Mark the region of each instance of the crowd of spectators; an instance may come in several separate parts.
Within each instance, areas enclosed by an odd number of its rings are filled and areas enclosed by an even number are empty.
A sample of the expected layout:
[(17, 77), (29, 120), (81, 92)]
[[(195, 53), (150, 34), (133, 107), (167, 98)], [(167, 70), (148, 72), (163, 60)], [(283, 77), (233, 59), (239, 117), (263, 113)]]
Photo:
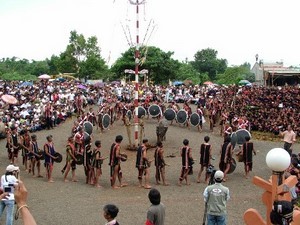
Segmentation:
[[(139, 100), (142, 102), (148, 99), (150, 103), (187, 102), (190, 104), (199, 104), (206, 108), (209, 102), (214, 101), (220, 116), (224, 110), (233, 116), (241, 117), (246, 116), (252, 130), (279, 134), (280, 130), (285, 130), (289, 124), (298, 135), (300, 130), (299, 109), (300, 111), (300, 89), (296, 86), (272, 87), (250, 86), (237, 87), (237, 86), (178, 86), (161, 86), (157, 85), (147, 86), (141, 85), (139, 92)], [(46, 128), (45, 115), (45, 104), (50, 103), (53, 109), (52, 120), (54, 126), (58, 125), (73, 114), (76, 110), (76, 96), (80, 96), (84, 106), (91, 104), (100, 105), (104, 103), (114, 103), (118, 101), (125, 102), (134, 102), (135, 85), (130, 84), (124, 86), (119, 83), (109, 84), (98, 83), (93, 85), (83, 84), (76, 80), (62, 82), (58, 81), (41, 80), (30, 85), (22, 85), (22, 82), (16, 81), (12, 82), (0, 81), (0, 96), (7, 94), (15, 96), (19, 102), (14, 105), (9, 105), (0, 100), (0, 115), (5, 126), (9, 127), (12, 125), (18, 126), (19, 131), (25, 128), (32, 132)]]

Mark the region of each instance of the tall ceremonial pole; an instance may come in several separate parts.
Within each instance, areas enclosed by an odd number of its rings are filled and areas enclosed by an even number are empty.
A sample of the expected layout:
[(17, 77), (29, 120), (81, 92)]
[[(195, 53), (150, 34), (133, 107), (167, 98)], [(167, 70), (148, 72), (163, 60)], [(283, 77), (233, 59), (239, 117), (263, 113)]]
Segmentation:
[(134, 100), (135, 112), (134, 120), (135, 128), (134, 127), (135, 133), (134, 131), (135, 147), (139, 146), (138, 145), (138, 140), (139, 142), (138, 135), (139, 122), (138, 115), (138, 108), (139, 104), (138, 100), (139, 90), (139, 71), (140, 55), (139, 46), (140, 48), (139, 37), (139, 5), (144, 4), (145, 2), (145, 0), (137, 0), (134, 2), (133, 0), (129, 0), (130, 4), (135, 5), (136, 7), (136, 39), (135, 58), (135, 96)]

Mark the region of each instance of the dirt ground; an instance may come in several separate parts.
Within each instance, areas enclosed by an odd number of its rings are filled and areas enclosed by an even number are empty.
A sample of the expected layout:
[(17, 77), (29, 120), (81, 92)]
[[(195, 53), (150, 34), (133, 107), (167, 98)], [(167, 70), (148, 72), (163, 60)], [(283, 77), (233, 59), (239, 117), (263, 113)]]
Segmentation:
[[(135, 167), (135, 152), (125, 150), (128, 140), (126, 130), (121, 121), (117, 121), (114, 126), (102, 133), (95, 129), (93, 135), (93, 142), (99, 138), (102, 142), (102, 151), (104, 156), (108, 156), (110, 145), (114, 142), (115, 136), (119, 134), (123, 135), (122, 151), (128, 155), (128, 160), (122, 164), (123, 175), (129, 186), (115, 190), (110, 188), (109, 169), (107, 159), (103, 165), (103, 173), (100, 179), (101, 188), (96, 188), (90, 185), (85, 184), (85, 178), (82, 166), (78, 166), (76, 171), (79, 182), (64, 183), (61, 171), (64, 164), (65, 156), (62, 163), (54, 165), (54, 183), (48, 183), (45, 178), (35, 178), (24, 171), (24, 167), (21, 164), (21, 178), (25, 183), (29, 191), (28, 205), (38, 224), (45, 225), (87, 225), (105, 224), (102, 209), (105, 204), (110, 203), (116, 204), (121, 209), (117, 218), (120, 224), (129, 225), (140, 225), (144, 224), (149, 203), (147, 196), (149, 190), (138, 188), (137, 171)], [(168, 130), (164, 144), (165, 156), (176, 154), (174, 158), (166, 158), (166, 162), (171, 165), (166, 168), (166, 176), (170, 186), (160, 186), (154, 185), (155, 181), (154, 175), (155, 171), (154, 166), (151, 167), (151, 184), (161, 192), (162, 200), (166, 207), (166, 225), (202, 224), (204, 205), (202, 194), (207, 184), (201, 183), (196, 183), (197, 175), (199, 168), (199, 147), (203, 140), (204, 136), (209, 135), (213, 146), (214, 164), (218, 165), (220, 146), (223, 140), (220, 136), (218, 126), (213, 133), (208, 130), (208, 123), (204, 123), (204, 130), (200, 134), (195, 127), (188, 129), (175, 123), (167, 129)], [(243, 163), (238, 163), (237, 167), (233, 174), (229, 175), (229, 179), (224, 185), (229, 187), (231, 198), (228, 203), (228, 224), (233, 225), (243, 224), (243, 214), (249, 208), (256, 208), (265, 219), (265, 208), (261, 200), (263, 190), (252, 184), (252, 179), (244, 179)], [(193, 150), (193, 156), (197, 161), (194, 166), (194, 174), (190, 176), (191, 186), (184, 185), (180, 187), (177, 184), (180, 171), (180, 164), (179, 149), (184, 138), (190, 139), (190, 146)], [(255, 148), (258, 153), (254, 158), (252, 177), (256, 175), (268, 180), (271, 173), (265, 162), (265, 156), (270, 149), (283, 146), (283, 142), (274, 142), (253, 140)], [(65, 146), (74, 119), (69, 119), (63, 124), (50, 131), (41, 131), (36, 133), (40, 147), (45, 143), (47, 134), (52, 134), (57, 151), (65, 155)], [(153, 146), (156, 142), (156, 133), (157, 119), (145, 119), (145, 136)], [(1, 140), (0, 145), (2, 150), (0, 154), (0, 168), (3, 175), (8, 162), (5, 146), (5, 140)], [(148, 150), (148, 154), (152, 157), (154, 148)], [(295, 144), (294, 150), (298, 152), (299, 144)], [(4, 215), (0, 220), (0, 224), (4, 224)], [(45, 176), (45, 170), (42, 166), (43, 175)], [(21, 219), (14, 224), (21, 224)], [(132, 127), (132, 137), (134, 132), (134, 127)]]

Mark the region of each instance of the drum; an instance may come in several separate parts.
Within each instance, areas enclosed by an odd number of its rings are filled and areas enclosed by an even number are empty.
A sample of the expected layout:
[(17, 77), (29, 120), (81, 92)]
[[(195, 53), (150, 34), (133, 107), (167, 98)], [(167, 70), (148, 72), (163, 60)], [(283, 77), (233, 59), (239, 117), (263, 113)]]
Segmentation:
[(86, 120), (83, 124), (84, 131), (88, 133), (90, 136), (92, 134), (93, 130), (93, 124), (91, 122), (87, 121)]
[(234, 149), (237, 143), (237, 136), (236, 132), (233, 132), (231, 135), (231, 145), (233, 146), (233, 150)]
[(200, 123), (200, 117), (198, 113), (195, 112), (191, 114), (190, 119), (190, 124), (194, 126), (198, 126)]
[(78, 165), (82, 165), (84, 161), (84, 159), (83, 155), (79, 154), (78, 154), (75, 156), (76, 160), (76, 164)]
[(121, 161), (123, 161), (123, 162), (127, 161), (128, 156), (126, 154), (122, 153), (121, 156)]
[(240, 129), (236, 131), (237, 139), (237, 143), (238, 145), (242, 145), (246, 142), (245, 137), (248, 136), (251, 138), (251, 135), (249, 131), (245, 129)]
[(242, 154), (238, 154), (237, 156), (236, 154), (236, 158), (238, 162), (243, 162), (243, 155)]
[(146, 115), (146, 109), (144, 107), (140, 106), (138, 108), (138, 118), (142, 118), (141, 117)]
[(110, 119), (111, 119), (109, 115), (107, 114), (105, 114), (102, 119), (102, 125), (103, 129), (108, 129), (108, 128), (110, 124)]
[(236, 168), (236, 162), (234, 158), (232, 158), (229, 171), (228, 170), (228, 174), (230, 174), (234, 172)]
[(164, 115), (165, 119), (169, 121), (171, 121), (175, 119), (176, 117), (176, 113), (174, 109), (170, 108), (169, 108), (165, 110)]
[(91, 136), (86, 132), (84, 132), (84, 143), (85, 145), (89, 144), (91, 140)]
[(58, 158), (53, 160), (56, 161), (54, 162), (61, 163), (63, 158), (61, 154), (57, 152), (55, 152), (55, 154), (53, 156)]
[(157, 117), (161, 114), (161, 110), (159, 106), (156, 104), (154, 104), (150, 106), (148, 110), (148, 113), (153, 117)]
[(37, 160), (44, 160), (45, 158), (44, 151), (43, 150), (39, 150), (37, 154), (41, 157), (36, 157)]
[(179, 124), (184, 124), (186, 121), (188, 117), (187, 112), (184, 110), (182, 109), (177, 112), (176, 119)]
[(132, 116), (132, 111), (130, 110), (129, 109), (126, 113), (127, 118), (128, 116), (129, 121), (132, 119), (133, 115)]

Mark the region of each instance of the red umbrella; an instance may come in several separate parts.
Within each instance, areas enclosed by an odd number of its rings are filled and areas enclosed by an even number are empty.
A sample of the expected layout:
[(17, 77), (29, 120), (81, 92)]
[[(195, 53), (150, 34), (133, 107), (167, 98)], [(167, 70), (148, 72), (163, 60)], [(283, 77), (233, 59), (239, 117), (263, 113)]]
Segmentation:
[(5, 94), (6, 95), (2, 95), (1, 98), (3, 101), (9, 104), (17, 104), (18, 102), (18, 101), (15, 97), (11, 95)]
[(206, 85), (210, 85), (214, 84), (210, 81), (207, 81), (202, 84)]

